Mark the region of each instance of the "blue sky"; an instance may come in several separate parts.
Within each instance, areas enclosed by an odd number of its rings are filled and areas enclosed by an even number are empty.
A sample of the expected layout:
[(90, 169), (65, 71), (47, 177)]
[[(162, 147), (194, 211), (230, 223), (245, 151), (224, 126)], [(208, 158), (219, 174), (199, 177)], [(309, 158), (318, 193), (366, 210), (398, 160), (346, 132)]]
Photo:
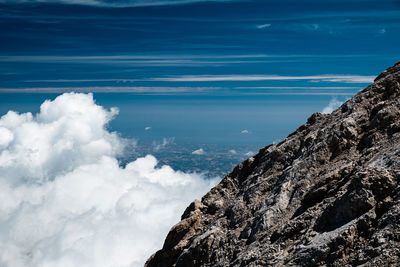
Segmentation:
[(61, 92), (65, 91), (132, 92), (140, 94), (199, 94), (216, 95), (267, 94), (316, 95), (352, 95), (373, 80), (376, 75), (399, 59), (400, 19), (399, 1), (241, 1), (195, 1), (187, 0), (165, 1), (136, 0), (126, 1), (83, 0), (49, 1), (28, 1), (0, 0), (0, 92)]
[[(216, 143), (265, 145), (285, 136), (305, 121), (311, 113), (323, 110), (332, 100), (342, 102), (372, 82), (375, 76), (399, 60), (400, 22), (400, 1), (294, 1), (290, 0), (276, 1), (228, 1), (178, 0), (174, 1), (128, 0), (123, 1), (85, 0), (20, 1), (0, 0), (0, 114), (12, 109), (22, 112), (38, 110), (40, 103), (63, 92), (94, 92), (96, 101), (108, 107), (115, 106), (120, 108), (120, 114), (110, 125), (125, 136), (151, 141), (174, 137), (177, 143)], [(151, 126), (152, 131), (143, 131), (146, 126)], [(244, 129), (250, 132), (245, 135), (241, 133)]]
[[(187, 205), (195, 198), (199, 199), (216, 181), (207, 178), (228, 173), (233, 165), (257, 153), (260, 148), (280, 141), (306, 121), (311, 114), (318, 111), (328, 113), (373, 81), (374, 77), (399, 60), (400, 22), (400, 1), (312, 0), (219, 0), (0, 0), (0, 195), (7, 200), (0, 208), (0, 231), (8, 234), (0, 239), (0, 245), (6, 253), (0, 253), (0, 266), (35, 266), (54, 265), (95, 266), (99, 264), (123, 266), (142, 266), (146, 259), (160, 247), (170, 227), (176, 223)], [(73, 91), (93, 94), (61, 94)], [(141, 157), (149, 153), (155, 155), (160, 161), (151, 156)], [(194, 172), (209, 172), (200, 176)]]

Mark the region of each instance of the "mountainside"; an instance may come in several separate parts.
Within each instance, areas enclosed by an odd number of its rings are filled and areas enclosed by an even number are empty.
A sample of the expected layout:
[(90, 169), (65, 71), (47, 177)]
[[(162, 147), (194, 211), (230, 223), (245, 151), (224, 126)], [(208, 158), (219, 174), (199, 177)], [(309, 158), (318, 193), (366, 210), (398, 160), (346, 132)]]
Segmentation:
[(400, 262), (400, 72), (400, 62), (378, 76), (373, 84), (366, 88), (329, 115), (315, 113), (300, 127), (277, 145), (270, 145), (260, 150), (258, 154), (240, 164), (199, 201), (192, 202), (182, 216), (182, 221), (173, 227), (166, 238), (163, 248), (149, 259), (145, 266), (318, 266), (322, 265), (337, 266), (349, 265), (378, 266), (399, 266)]

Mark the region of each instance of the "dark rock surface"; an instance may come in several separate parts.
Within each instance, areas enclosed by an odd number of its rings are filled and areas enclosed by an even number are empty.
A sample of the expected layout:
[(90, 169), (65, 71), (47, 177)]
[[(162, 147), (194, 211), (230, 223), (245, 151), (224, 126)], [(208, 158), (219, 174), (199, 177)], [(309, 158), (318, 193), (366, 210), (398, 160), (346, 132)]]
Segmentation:
[(361, 266), (400, 266), (400, 63), (378, 76), (374, 83), (366, 88), (329, 115), (315, 113), (304, 124), (277, 145), (270, 145), (260, 150), (258, 154), (240, 164), (215, 187), (199, 201), (194, 201), (185, 211), (180, 222), (172, 228), (165, 241), (164, 247), (149, 259), (145, 266)]

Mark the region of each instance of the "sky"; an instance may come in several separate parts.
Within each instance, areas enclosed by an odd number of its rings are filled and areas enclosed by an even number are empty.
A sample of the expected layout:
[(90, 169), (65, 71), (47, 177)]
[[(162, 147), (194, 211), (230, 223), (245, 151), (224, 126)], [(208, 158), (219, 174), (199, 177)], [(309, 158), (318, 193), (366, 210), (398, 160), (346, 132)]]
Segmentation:
[(268, 94), (323, 95), (352, 95), (372, 81), (375, 76), (398, 60), (398, 43), (400, 36), (400, 1), (310, 1), (268, 1), (249, 0), (241, 1), (204, 1), (200, 0), (154, 1), (148, 0), (114, 1), (94, 0), (32, 1), (0, 0), (0, 92), (66, 92), (71, 91), (90, 92), (131, 92), (139, 94), (252, 95)]
[[(57, 266), (61, 267), (78, 266), (142, 266), (152, 253), (161, 248), (166, 235), (192, 200), (200, 198), (236, 164), (270, 143), (277, 143), (302, 124), (315, 112), (329, 113), (373, 81), (376, 76), (399, 60), (400, 22), (400, 1), (388, 0), (329, 0), (281, 1), (263, 0), (0, 0), (0, 266)], [(215, 167), (218, 177), (205, 173)]]

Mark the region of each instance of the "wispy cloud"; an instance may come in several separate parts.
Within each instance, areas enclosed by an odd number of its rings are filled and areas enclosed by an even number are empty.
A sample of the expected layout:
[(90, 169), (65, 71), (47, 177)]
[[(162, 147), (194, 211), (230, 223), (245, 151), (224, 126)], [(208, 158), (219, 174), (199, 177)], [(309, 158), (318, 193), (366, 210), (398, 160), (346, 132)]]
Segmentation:
[(237, 151), (233, 149), (229, 150), (229, 153), (235, 155), (233, 154), (237, 154)]
[(256, 28), (261, 29), (267, 28), (271, 26), (272, 25), (268, 23), (266, 24), (256, 25)]
[(322, 113), (326, 114), (330, 114), (331, 113), (344, 103), (347, 99), (343, 100), (339, 100), (339, 99), (335, 97), (331, 99), (329, 103), (322, 111)]
[(182, 82), (207, 82), (230, 81), (278, 81), (301, 80), (319, 81), (328, 82), (358, 83), (370, 83), (374, 81), (375, 76), (349, 75), (326, 75), (304, 76), (291, 76), (269, 75), (186, 75), (182, 76), (154, 78), (150, 80), (155, 81)]
[[(150, 81), (173, 82), (209, 82), (242, 81), (290, 81), (307, 80), (311, 82), (325, 82), (348, 83), (372, 83), (376, 76), (348, 75), (324, 75), (302, 76), (292, 76), (270, 75), (184, 75), (182, 76), (155, 77), (131, 79), (127, 78), (101, 79), (49, 79), (27, 80), (23, 81), (34, 83), (38, 82), (43, 83), (64, 83), (87, 82), (111, 82), (124, 83)], [(304, 86), (300, 87), (292, 87), (288, 86), (278, 87), (253, 87), (233, 87), (236, 89), (360, 89), (360, 87), (322, 87), (314, 86), (308, 87)], [(125, 90), (132, 88), (140, 89), (141, 88), (159, 88), (157, 87), (114, 87), (117, 88), (125, 88)], [(206, 87), (198, 87), (201, 88), (208, 88)]]
[(249, 157), (254, 155), (256, 153), (252, 151), (247, 151), (249, 152), (245, 153), (245, 156)]
[(116, 92), (148, 93), (174, 93), (197, 92), (210, 91), (222, 89), (218, 87), (117, 87), (109, 86), (95, 87), (45, 87), (23, 88), (0, 88), (0, 93), (52, 93), (75, 92)]
[(74, 64), (106, 64), (132, 66), (199, 66), (236, 64), (249, 64), (272, 63), (295, 62), (306, 60), (307, 56), (298, 56), (294, 55), (293, 57), (285, 55), (203, 55), (177, 55), (143, 56), (122, 55), (118, 56), (0, 56), (0, 62), (33, 63), (51, 63)]
[(85, 56), (50, 56), (46, 55), (32, 56), (0, 56), (0, 61), (7, 62), (74, 62), (83, 62), (85, 63), (100, 60), (164, 60), (187, 59), (209, 59), (250, 58), (260, 58), (283, 57), (294, 57), (298, 56), (307, 57), (312, 55), (278, 55), (256, 54), (237, 54), (235, 55), (107, 55)]
[(163, 138), (163, 141), (160, 143), (155, 142), (157, 141), (153, 141), (152, 146), (153, 146), (153, 150), (154, 152), (158, 152), (159, 150), (163, 149), (168, 145), (174, 142), (175, 138), (173, 137), (169, 138)]
[(254, 59), (299, 59), (331, 58), (342, 58), (365, 57), (370, 57), (374, 55), (352, 54), (344, 54), (340, 55), (336, 54), (316, 54), (312, 55), (308, 54), (229, 54), (215, 55), (211, 54), (195, 55), (190, 55), (182, 54), (175, 55), (106, 55), (84, 56), (77, 55), (75, 56), (49, 55), (21, 56), (0, 56), (0, 62), (18, 62), (41, 63), (84, 63), (86, 64), (91, 63), (95, 64), (102, 63), (155, 63), (153, 64), (160, 63), (189, 63), (193, 61), (218, 62), (221, 61), (210, 61), (213, 60), (220, 60), (239, 59), (243, 60)]
[(272, 93), (265, 92), (261, 92), (259, 93), (240, 93), (240, 95), (283, 95), (305, 96), (320, 95), (336, 96), (340, 95), (343, 96), (352, 96), (355, 94), (350, 92), (349, 93), (345, 92), (346, 93), (336, 92), (270, 92)]
[(81, 5), (95, 6), (108, 7), (115, 7), (113, 8), (122, 7), (130, 7), (153, 6), (176, 5), (191, 4), (201, 2), (230, 2), (235, 0), (115, 0), (111, 1), (105, 0), (0, 0), (0, 3), (15, 4), (30, 3), (34, 2), (39, 3), (56, 3), (60, 4)]
[(364, 88), (362, 87), (350, 87), (330, 86), (322, 86), (318, 87), (314, 86), (260, 86), (256, 87), (249, 86), (245, 87), (235, 87), (231, 89), (238, 89), (242, 90), (246, 89), (253, 90), (264, 90), (268, 89), (275, 90), (358, 90)]
[(167, 95), (170, 94), (200, 94), (213, 92), (222, 95), (228, 94), (243, 95), (329, 95), (336, 96), (340, 95), (347, 96), (352, 96), (356, 93), (350, 92), (335, 92), (337, 91), (329, 92), (312, 91), (306, 92), (285, 92), (281, 91), (271, 92), (253, 92), (245, 91), (239, 92), (237, 91), (233, 92), (229, 90), (231, 88), (215, 87), (176, 87), (178, 88), (170, 87), (161, 87), (154, 89), (150, 87), (141, 87), (143, 88), (129, 87), (44, 87), (42, 88), (39, 87), (35, 88), (0, 88), (0, 93), (66, 93), (70, 92), (89, 93), (101, 93), (105, 92), (110, 93), (126, 93), (149, 94)]

